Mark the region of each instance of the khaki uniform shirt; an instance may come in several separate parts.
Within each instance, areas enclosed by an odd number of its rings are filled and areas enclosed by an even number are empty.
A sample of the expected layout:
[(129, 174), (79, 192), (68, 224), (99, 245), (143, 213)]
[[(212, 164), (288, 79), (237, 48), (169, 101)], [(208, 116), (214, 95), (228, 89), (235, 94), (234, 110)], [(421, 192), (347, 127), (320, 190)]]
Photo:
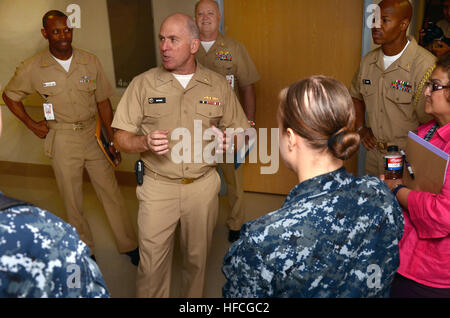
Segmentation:
[(381, 47), (370, 52), (363, 58), (359, 68), (351, 84), (350, 93), (352, 97), (364, 102), (367, 114), (367, 126), (371, 128), (378, 141), (405, 147), (408, 133), (410, 131), (416, 131), (420, 123), (427, 122), (430, 118), (424, 111), (425, 99), (423, 94), (425, 87), (420, 92), (419, 87), (425, 75), (430, 75), (436, 59), (434, 55), (418, 45), (414, 38), (409, 38), (410, 43), (401, 57), (388, 68), (384, 70), (383, 52)]
[[(170, 151), (162, 156), (157, 155), (150, 151), (141, 154), (143, 160), (147, 169), (168, 178), (197, 178), (201, 176), (217, 164), (204, 162), (203, 152), (212, 141), (207, 138), (203, 139), (203, 133), (213, 125), (224, 131), (227, 127), (246, 130), (249, 126), (247, 119), (236, 96), (231, 88), (223, 77), (197, 63), (197, 69), (185, 90), (176, 78), (162, 67), (152, 69), (134, 78), (125, 92), (117, 108), (113, 122), (112, 127), (127, 131), (136, 134), (141, 132), (146, 135), (155, 130), (169, 130), (168, 138)], [(179, 155), (188, 154), (189, 163), (174, 161), (171, 154), (175, 146)], [(181, 148), (183, 137), (174, 136), (174, 130), (178, 128), (177, 132), (189, 131), (190, 135)]]
[(234, 89), (237, 96), (239, 97), (239, 87), (244, 87), (252, 84), (260, 80), (260, 77), (253, 62), (244, 46), (240, 43), (232, 39), (222, 36), (220, 33), (212, 47), (206, 52), (203, 46), (201, 45), (195, 56), (200, 63), (210, 69), (226, 77), (227, 79)]
[(52, 104), (56, 122), (72, 123), (94, 119), (97, 113), (97, 103), (104, 101), (114, 94), (114, 90), (109, 83), (96, 56), (85, 51), (74, 48), (72, 61), (68, 72), (54, 59), (48, 49), (25, 61), (18, 67), (14, 76), (5, 88), (5, 94), (11, 99), (18, 102), (27, 96), (35, 92), (39, 93), (44, 99), (44, 103), (48, 103)]

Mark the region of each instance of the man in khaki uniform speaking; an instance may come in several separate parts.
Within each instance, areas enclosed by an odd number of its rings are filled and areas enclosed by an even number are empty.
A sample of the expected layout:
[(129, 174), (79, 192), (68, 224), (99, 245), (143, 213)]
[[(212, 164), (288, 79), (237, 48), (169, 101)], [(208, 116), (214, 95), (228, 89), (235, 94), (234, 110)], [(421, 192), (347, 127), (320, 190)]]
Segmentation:
[[(169, 297), (174, 240), (176, 228), (180, 225), (180, 244), (183, 254), (182, 291), (185, 297), (203, 297), (203, 291), (207, 256), (218, 214), (218, 195), (220, 188), (220, 178), (215, 168), (217, 163), (202, 158), (203, 149), (207, 148), (209, 141), (202, 138), (204, 130), (214, 127), (220, 140), (224, 138), (223, 130), (227, 128), (244, 129), (250, 128), (246, 117), (236, 96), (224, 77), (195, 62), (195, 56), (200, 44), (198, 28), (192, 18), (183, 14), (174, 14), (165, 19), (160, 28), (159, 43), (162, 66), (148, 71), (134, 78), (121, 99), (111, 125), (119, 130), (115, 132), (115, 142), (119, 149), (128, 153), (140, 153), (145, 166), (144, 184), (136, 189), (139, 203), (138, 225), (141, 260), (137, 275), (137, 297)], [(179, 131), (184, 131), (181, 150), (180, 143)], [(183, 152), (183, 161), (178, 158), (179, 152)]]
[[(350, 93), (353, 98), (356, 111), (356, 126), (363, 144), (368, 151), (366, 158), (366, 173), (378, 176), (384, 173), (384, 156), (389, 145), (396, 145), (404, 149), (407, 139), (408, 131), (415, 131), (420, 123), (426, 122), (429, 118), (424, 111), (425, 99), (423, 93), (425, 83), (434, 68), (435, 58), (431, 53), (419, 46), (414, 38), (407, 37), (406, 33), (412, 16), (412, 7), (408, 0), (384, 0), (379, 4), (381, 11), (381, 18), (380, 25), (372, 28), (372, 36), (374, 43), (382, 46), (370, 52), (363, 58), (359, 68), (352, 82)], [(365, 114), (367, 110), (368, 123), (365, 123)]]
[[(201, 0), (196, 4), (195, 11), (196, 22), (200, 32), (201, 45), (195, 56), (200, 63), (210, 69), (226, 77), (238, 97), (239, 97), (245, 113), (251, 125), (255, 127), (255, 115), (256, 107), (254, 83), (261, 79), (248, 53), (242, 44), (220, 34), (219, 27), (221, 16), (217, 2), (210, 0)], [(220, 165), (224, 175), (227, 186), (227, 192), (231, 210), (227, 223), (229, 230), (229, 241), (233, 242), (239, 238), (240, 230), (245, 218), (243, 204), (243, 164), (236, 169), (233, 163), (225, 163)]]
[[(113, 115), (109, 98), (114, 92), (107, 79), (98, 60), (94, 55), (72, 47), (72, 29), (67, 26), (67, 16), (59, 11), (53, 10), (44, 14), (42, 34), (49, 43), (49, 48), (22, 63), (17, 69), (14, 76), (5, 88), (3, 98), (8, 107), (30, 130), (40, 138), (45, 138), (45, 152), (51, 159), (58, 187), (63, 198), (69, 222), (76, 228), (81, 238), (94, 254), (94, 242), (90, 228), (82, 210), (83, 200), (82, 186), (83, 168), (87, 169), (91, 181), (104, 208), (112, 229), (120, 253), (125, 253), (130, 256), (133, 264), (137, 265), (138, 259), (137, 239), (126, 209), (125, 204), (116, 180), (113, 167), (107, 160), (100, 148), (95, 137), (96, 115), (99, 114), (111, 141), (114, 135), (111, 125)], [(28, 116), (21, 100), (35, 92), (44, 98), (44, 112), (46, 120), (36, 122)], [(116, 159), (120, 161), (120, 155), (111, 144), (110, 149), (116, 155)]]

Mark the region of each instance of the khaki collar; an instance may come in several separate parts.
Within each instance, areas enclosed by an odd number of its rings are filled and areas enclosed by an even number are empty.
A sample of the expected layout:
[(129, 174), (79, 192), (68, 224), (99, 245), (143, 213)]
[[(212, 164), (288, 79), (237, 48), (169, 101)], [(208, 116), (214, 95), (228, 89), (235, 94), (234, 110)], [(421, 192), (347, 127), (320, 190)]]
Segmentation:
[(219, 34), (215, 41), (213, 45), (209, 50), (210, 51), (206, 52), (202, 44), (199, 49), (200, 51), (201, 49), (204, 54), (208, 54), (213, 51), (214, 51), (214, 48), (218, 48), (225, 47), (226, 45), (225, 37), (219, 32)]
[[(47, 48), (41, 58), (41, 61), (40, 66), (43, 67), (49, 67), (55, 65), (59, 65), (55, 59), (53, 57), (49, 49)], [(72, 63), (74, 62), (78, 64), (88, 64), (87, 60), (79, 50), (75, 48), (73, 48), (73, 54)]]
[(219, 31), (219, 34), (214, 45), (218, 45), (220, 47), (224, 47), (225, 45), (225, 38)]
[(401, 68), (408, 72), (410, 72), (418, 47), (417, 41), (412, 37), (408, 36), (407, 38), (410, 42), (408, 46), (404, 52), (399, 59), (394, 62), (388, 69), (384, 70), (384, 54), (381, 47), (378, 50), (378, 54), (375, 54), (372, 61), (369, 63), (375, 64), (384, 72), (390, 72), (397, 69), (397, 68)]
[(208, 52), (209, 53), (214, 51), (214, 48), (221, 48), (225, 47), (225, 39), (223, 35), (219, 32), (219, 34), (215, 41), (213, 45)]
[(217, 45), (221, 46), (225, 46), (225, 37), (219, 32), (217, 37), (214, 41), (214, 45), (213, 46), (217, 44)]
[[(195, 73), (186, 89), (189, 89), (199, 83), (211, 86), (211, 78), (209, 73), (208, 73), (206, 68), (197, 62), (196, 69)], [(175, 78), (170, 71), (165, 70), (163, 66), (160, 66), (158, 69), (156, 79), (156, 87), (158, 87), (175, 80)]]

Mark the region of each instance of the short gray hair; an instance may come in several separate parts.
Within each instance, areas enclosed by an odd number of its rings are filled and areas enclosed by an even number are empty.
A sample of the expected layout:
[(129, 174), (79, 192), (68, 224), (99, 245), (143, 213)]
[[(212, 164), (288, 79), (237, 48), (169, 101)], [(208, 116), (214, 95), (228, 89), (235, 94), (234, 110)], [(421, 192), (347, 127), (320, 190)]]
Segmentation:
[(200, 32), (198, 28), (198, 27), (195, 22), (190, 16), (188, 19), (187, 17), (187, 27), (189, 31), (193, 38), (194, 39), (200, 39)]
[(182, 13), (174, 13), (169, 16), (162, 22), (161, 27), (169, 20), (173, 19), (177, 20), (177, 23), (180, 23), (181, 26), (183, 22), (182, 20), (185, 20), (185, 24), (187, 32), (190, 34), (193, 39), (200, 39), (200, 32), (193, 18), (190, 16), (186, 14)]

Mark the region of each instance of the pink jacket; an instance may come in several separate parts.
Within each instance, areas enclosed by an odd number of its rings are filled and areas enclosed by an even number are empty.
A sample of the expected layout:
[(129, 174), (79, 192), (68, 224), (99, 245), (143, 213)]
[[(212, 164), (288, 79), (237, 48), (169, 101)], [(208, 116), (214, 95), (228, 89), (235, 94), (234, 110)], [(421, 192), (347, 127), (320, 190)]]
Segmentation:
[[(416, 191), (411, 191), (408, 197), (408, 211), (404, 211), (405, 223), (404, 234), (399, 244), (400, 250), (400, 265), (398, 273), (421, 284), (432, 287), (439, 288), (450, 288), (450, 168), (449, 166), (446, 175), (446, 180), (440, 193), (436, 194)], [(447, 153), (450, 153), (450, 124), (447, 125), (437, 130), (430, 142)], [(419, 127), (418, 131), (418, 135), (423, 138), (429, 130), (436, 122), (432, 121)]]

